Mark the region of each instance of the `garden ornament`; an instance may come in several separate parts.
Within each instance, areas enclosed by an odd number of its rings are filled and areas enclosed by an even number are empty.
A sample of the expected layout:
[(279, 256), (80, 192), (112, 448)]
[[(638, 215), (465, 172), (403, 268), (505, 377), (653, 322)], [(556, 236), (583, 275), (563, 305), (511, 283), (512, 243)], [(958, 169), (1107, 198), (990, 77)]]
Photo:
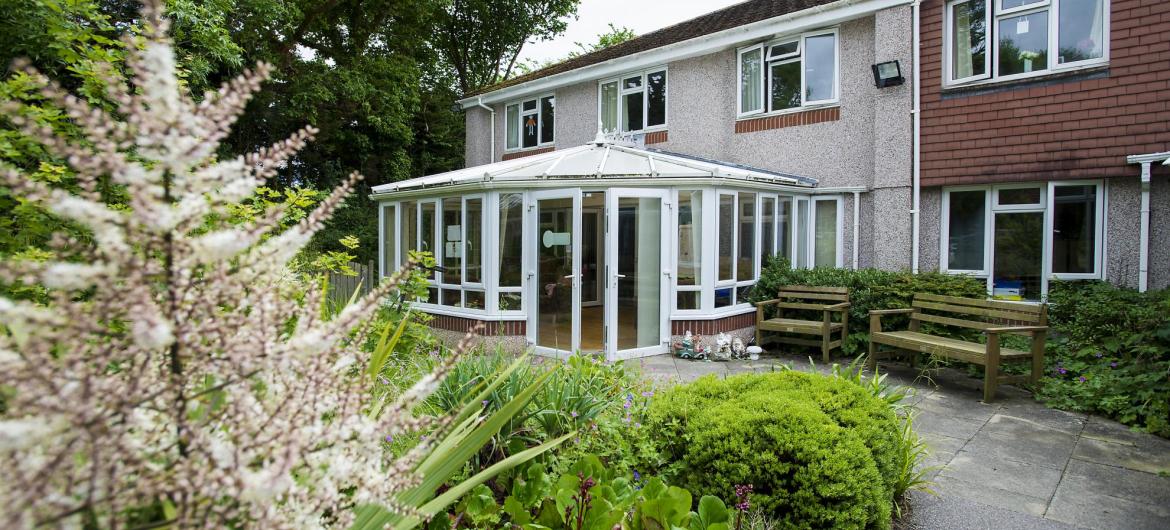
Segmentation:
[(712, 354), (713, 360), (720, 361), (726, 361), (731, 359), (733, 354), (731, 347), (731, 343), (730, 339), (726, 334), (722, 332), (717, 336), (715, 350)]

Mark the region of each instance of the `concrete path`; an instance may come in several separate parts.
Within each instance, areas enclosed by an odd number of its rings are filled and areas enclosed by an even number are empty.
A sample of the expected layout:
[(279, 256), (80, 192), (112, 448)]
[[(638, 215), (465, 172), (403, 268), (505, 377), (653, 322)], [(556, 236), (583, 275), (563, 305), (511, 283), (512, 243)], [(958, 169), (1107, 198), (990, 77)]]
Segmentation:
[[(1111, 420), (1046, 408), (1032, 399), (1029, 393), (1009, 385), (1000, 387), (996, 403), (983, 405), (981, 381), (952, 369), (933, 370), (926, 379), (903, 363), (894, 362), (881, 365), (890, 383), (913, 386), (917, 392), (911, 401), (918, 412), (914, 427), (930, 446), (931, 454), (927, 462), (937, 496), (917, 492), (911, 496), (911, 514), (898, 524), (905, 528), (1039, 529), (1074, 528), (1115, 529), (1170, 529), (1170, 440), (1135, 432)], [(647, 376), (663, 381), (688, 381), (709, 373), (724, 375), (746, 372), (766, 372), (783, 363), (805, 371), (812, 369), (808, 359), (795, 356), (766, 357), (758, 361), (710, 362), (678, 360), (667, 355), (636, 360)], [(818, 370), (827, 371), (829, 367), (817, 365)]]

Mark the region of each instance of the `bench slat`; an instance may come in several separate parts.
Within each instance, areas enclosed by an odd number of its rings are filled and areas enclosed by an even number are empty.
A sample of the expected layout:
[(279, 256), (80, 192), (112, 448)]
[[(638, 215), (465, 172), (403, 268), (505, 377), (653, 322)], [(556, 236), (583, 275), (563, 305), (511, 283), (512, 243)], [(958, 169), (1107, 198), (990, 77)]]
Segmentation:
[(793, 309), (822, 310), (830, 304), (817, 304), (809, 303), (787, 302), (781, 302), (774, 305), (775, 307)]
[[(896, 331), (894, 332), (881, 332), (871, 334), (871, 340), (883, 344), (947, 357), (956, 358), (981, 365), (985, 363), (986, 344), (975, 343), (918, 332), (906, 331)], [(1006, 360), (1026, 359), (1032, 357), (1030, 352), (1001, 347), (1000, 354), (1001, 359)]]
[(842, 302), (848, 299), (847, 295), (841, 294), (822, 293), (802, 292), (796, 292), (785, 290), (781, 290), (777, 297), (780, 298), (795, 298), (815, 300), (825, 300)]
[(993, 327), (999, 326), (999, 324), (959, 319), (919, 312), (916, 312), (911, 315), (911, 319), (928, 322), (973, 329), (984, 330)]
[(823, 293), (848, 294), (848, 288), (844, 287), (805, 286), (803, 285), (788, 285), (786, 286), (781, 286), (779, 290), (788, 291), (801, 291)]
[(1008, 321), (1017, 322), (1025, 322), (1034, 323), (1040, 321), (1040, 316), (1036, 314), (1023, 313), (1003, 310), (972, 306), (967, 306), (934, 302), (915, 299), (911, 305), (916, 308), (983, 316), (994, 318), (1000, 318)]
[(979, 307), (994, 308), (1037, 315), (1042, 311), (1039, 305), (1017, 302), (956, 297), (952, 296), (923, 293), (915, 294), (915, 299), (961, 305), (969, 305)]

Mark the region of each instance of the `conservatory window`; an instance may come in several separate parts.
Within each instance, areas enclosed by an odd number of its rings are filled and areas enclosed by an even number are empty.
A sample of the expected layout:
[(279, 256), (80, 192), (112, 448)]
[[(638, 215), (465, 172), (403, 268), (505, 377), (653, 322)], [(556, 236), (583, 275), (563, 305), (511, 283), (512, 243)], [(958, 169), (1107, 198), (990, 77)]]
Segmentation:
[(439, 261), (442, 265), (439, 284), (441, 305), (474, 309), (485, 309), (483, 274), (483, 250), (482, 246), (483, 200), (481, 196), (450, 197), (441, 199), (441, 225), (439, 234), (442, 239)]
[(396, 233), (397, 219), (397, 209), (395, 205), (385, 205), (381, 208), (382, 224), (381, 228), (382, 238), (382, 276), (388, 276), (394, 273), (398, 269), (397, 258), (397, 254), (398, 234)]
[(805, 198), (800, 198), (796, 200), (796, 216), (794, 220), (794, 234), (796, 234), (796, 243), (795, 247), (796, 257), (794, 264), (796, 268), (809, 268), (808, 249), (808, 236), (806, 230), (809, 225), (809, 200)]
[(1063, 68), (1097, 64), (1107, 60), (1109, 0), (955, 0), (948, 3), (945, 12), (945, 60), (948, 83), (962, 83), (984, 79), (1025, 77)]
[(694, 190), (678, 191), (678, 211), (677, 284), (677, 308), (681, 310), (691, 310), (700, 309), (701, 300), (703, 213), (702, 191)]
[(718, 274), (715, 292), (715, 308), (723, 307), (746, 302), (746, 294), (756, 280), (756, 268), (758, 256), (756, 252), (757, 194), (746, 192), (719, 192), (717, 242), (718, 254)]
[(814, 200), (813, 253), (813, 267), (840, 267), (842, 262), (840, 249), (841, 243), (839, 227), (841, 212), (840, 200), (836, 198), (818, 199)]
[(775, 112), (813, 105), (833, 103), (838, 100), (838, 35), (836, 30), (826, 30), (741, 49), (738, 56), (739, 102), (738, 115), (743, 116), (766, 112)]
[(780, 197), (778, 200), (776, 224), (777, 226), (777, 254), (792, 261), (792, 245), (793, 201), (791, 197)]
[(507, 105), (505, 112), (506, 149), (510, 150), (534, 148), (554, 143), (555, 105), (555, 98), (552, 94), (518, 102)]
[[(436, 215), (437, 201), (430, 200), (421, 202), (419, 208), (419, 244), (417, 250), (423, 252), (429, 252), (438, 260), (436, 238), (436, 225), (438, 220)], [(438, 270), (427, 273), (428, 286), (428, 294), (426, 301), (433, 304), (439, 303)]]
[(761, 246), (760, 252), (761, 260), (761, 268), (766, 263), (766, 259), (776, 253), (776, 198), (768, 196), (761, 196), (761, 238), (760, 236)]
[(667, 104), (667, 70), (663, 68), (655, 68), (643, 72), (628, 74), (618, 79), (606, 80), (599, 83), (599, 123), (603, 131), (635, 132), (660, 128), (666, 126)]
[(523, 225), (524, 199), (521, 193), (504, 193), (499, 196), (498, 280), (499, 288), (498, 308), (502, 311), (516, 311), (522, 309), (523, 294), (522, 287), (523, 255)]

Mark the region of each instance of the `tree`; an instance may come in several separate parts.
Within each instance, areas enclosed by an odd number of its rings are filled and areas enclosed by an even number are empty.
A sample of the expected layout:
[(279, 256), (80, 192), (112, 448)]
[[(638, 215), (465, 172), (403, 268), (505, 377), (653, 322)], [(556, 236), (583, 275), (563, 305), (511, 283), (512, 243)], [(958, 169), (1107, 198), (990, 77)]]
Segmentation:
[(462, 94), (508, 79), (515, 70), (520, 53), (527, 42), (548, 40), (563, 32), (567, 24), (567, 17), (574, 17), (580, 0), (453, 0), (440, 11), (433, 38), (435, 46), (454, 70), (459, 89)]
[(568, 57), (571, 58), (587, 54), (622, 43), (637, 37), (637, 34), (630, 28), (624, 26), (618, 27), (612, 22), (608, 24), (608, 31), (599, 34), (595, 43), (591, 44), (575, 43), (579, 51), (571, 52)]

